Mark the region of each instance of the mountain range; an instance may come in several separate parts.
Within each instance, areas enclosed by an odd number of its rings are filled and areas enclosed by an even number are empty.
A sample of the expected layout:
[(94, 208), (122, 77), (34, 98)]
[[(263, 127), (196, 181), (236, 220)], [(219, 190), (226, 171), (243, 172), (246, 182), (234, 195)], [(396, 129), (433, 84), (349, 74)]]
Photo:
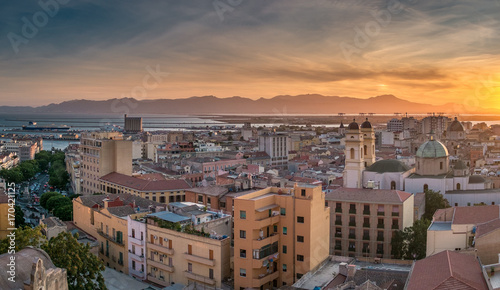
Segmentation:
[(212, 96), (193, 97), (181, 99), (136, 100), (131, 98), (112, 99), (100, 101), (92, 100), (73, 100), (36, 107), (26, 106), (0, 106), (0, 113), (56, 113), (69, 114), (73, 113), (94, 114), (173, 114), (177, 115), (186, 114), (190, 115), (203, 114), (316, 114), (333, 114), (342, 113), (351, 114), (364, 113), (391, 114), (396, 112), (414, 114), (424, 114), (430, 112), (441, 112), (447, 114), (499, 114), (500, 110), (479, 107), (473, 108), (458, 104), (450, 103), (439, 106), (421, 103), (411, 102), (392, 95), (382, 95), (365, 99), (349, 97), (329, 96), (314, 94), (292, 96), (288, 95), (281, 95), (268, 99), (262, 98), (255, 100), (241, 97), (219, 98)]

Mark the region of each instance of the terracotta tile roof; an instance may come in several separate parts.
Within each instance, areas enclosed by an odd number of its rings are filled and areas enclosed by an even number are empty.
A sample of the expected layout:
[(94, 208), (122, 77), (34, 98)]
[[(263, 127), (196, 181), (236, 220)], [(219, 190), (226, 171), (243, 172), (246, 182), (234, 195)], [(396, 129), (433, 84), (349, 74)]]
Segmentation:
[(194, 188), (187, 190), (187, 191), (196, 193), (209, 195), (212, 196), (220, 196), (228, 192), (228, 190), (226, 187), (216, 186), (208, 186), (206, 187), (202, 187)]
[(132, 214), (136, 213), (134, 209), (129, 205), (124, 205), (126, 206), (122, 206), (112, 207), (108, 208), (109, 213), (116, 216), (121, 217), (125, 217)]
[(138, 178), (114, 172), (104, 176), (99, 179), (106, 182), (114, 183), (118, 185), (130, 188), (140, 191), (162, 191), (181, 190), (191, 188), (190, 184), (185, 180), (181, 179), (167, 180), (145, 180)]
[(488, 287), (484, 278), (481, 267), (478, 261), (474, 256), (451, 251), (444, 251), (416, 262), (415, 263), (411, 275), (407, 285), (407, 290), (436, 289), (488, 289)]
[(140, 179), (152, 181), (161, 180), (166, 180), (166, 178), (160, 173), (151, 173), (147, 174), (143, 174), (135, 176), (135, 177)]
[(453, 224), (476, 224), (483, 223), (499, 218), (500, 210), (499, 205), (490, 205), (486, 206), (477, 206), (459, 207), (455, 207), (454, 217), (453, 220)]
[(123, 201), (123, 205), (133, 205), (135, 200), (135, 205), (141, 208), (147, 208), (150, 206), (165, 206), (165, 204), (160, 203), (147, 199), (137, 196), (130, 194), (109, 194), (105, 195), (93, 195), (81, 196), (75, 199), (80, 201), (83, 205), (91, 208), (99, 206), (100, 207), (104, 207), (104, 203), (103, 200), (107, 198), (112, 201), (114, 201), (118, 198)]
[(499, 229), (500, 229), (500, 219), (498, 218), (491, 221), (485, 223), (479, 224), (477, 226), (476, 234), (476, 238), (480, 237), (487, 234)]
[(406, 192), (395, 190), (368, 189), (347, 188), (342, 187), (334, 190), (330, 193), (326, 194), (325, 198), (326, 200), (345, 201), (357, 201), (377, 203), (393, 203), (400, 204), (407, 200), (412, 194)]

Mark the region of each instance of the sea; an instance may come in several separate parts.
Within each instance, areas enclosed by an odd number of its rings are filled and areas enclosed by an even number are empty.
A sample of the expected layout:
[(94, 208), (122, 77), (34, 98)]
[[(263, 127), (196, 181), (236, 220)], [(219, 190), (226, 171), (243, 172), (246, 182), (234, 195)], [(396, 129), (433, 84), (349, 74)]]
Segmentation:
[[(66, 125), (71, 127), (70, 132), (92, 131), (114, 127), (123, 128), (124, 123), (124, 119), (123, 115), (110, 115), (68, 114), (23, 114), (5, 113), (0, 115), (0, 140), (11, 140), (8, 136), (1, 137), (6, 134), (29, 135), (35, 136), (40, 135), (48, 136), (62, 133), (23, 131), (21, 127), (35, 121), (39, 126), (59, 125)], [(164, 115), (152, 114), (142, 114), (144, 131), (174, 130), (183, 131), (195, 128), (203, 128), (215, 126), (223, 126), (228, 130), (235, 130), (243, 125), (240, 123), (229, 123), (217, 121), (213, 116)], [(64, 149), (70, 144), (79, 143), (79, 141), (60, 140), (49, 138), (44, 140), (44, 149)], [(500, 124), (499, 120), (485, 121), (484, 118), (479, 121), (472, 121), (473, 123), (484, 122), (489, 125), (496, 124)], [(282, 125), (284, 123), (271, 123), (269, 124), (257, 124), (261, 126), (269, 127)], [(338, 124), (320, 124), (315, 126), (338, 127)]]

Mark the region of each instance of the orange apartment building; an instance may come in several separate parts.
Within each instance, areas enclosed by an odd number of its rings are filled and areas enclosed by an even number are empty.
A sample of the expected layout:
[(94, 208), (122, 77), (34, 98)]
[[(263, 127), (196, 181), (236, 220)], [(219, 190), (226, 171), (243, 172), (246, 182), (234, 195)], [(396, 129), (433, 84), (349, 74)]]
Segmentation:
[(284, 285), (291, 285), (305, 274), (316, 267), (329, 256), (329, 238), (330, 210), (325, 205), (325, 196), (320, 187), (312, 186), (297, 187), (291, 188), (281, 188), (271, 187), (251, 192), (234, 199), (234, 267), (235, 289), (270, 289)]

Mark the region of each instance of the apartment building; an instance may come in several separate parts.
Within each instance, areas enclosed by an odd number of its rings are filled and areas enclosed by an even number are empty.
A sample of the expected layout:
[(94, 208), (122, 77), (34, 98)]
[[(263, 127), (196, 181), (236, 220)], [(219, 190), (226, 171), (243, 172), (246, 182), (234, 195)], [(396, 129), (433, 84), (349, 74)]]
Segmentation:
[(81, 181), (80, 174), (81, 158), (79, 152), (79, 144), (70, 144), (65, 151), (65, 160), (66, 170), (69, 176), (69, 181), (72, 188), (74, 194), (81, 194)]
[(414, 217), (414, 196), (406, 192), (395, 190), (340, 188), (326, 194), (326, 200), (331, 211), (330, 220), (330, 254), (353, 257), (357, 256), (387, 258), (391, 258), (391, 240), (395, 232), (413, 225)]
[(124, 131), (128, 133), (137, 133), (142, 132), (143, 128), (143, 122), (142, 117), (130, 117), (125, 114), (124, 117)]
[(234, 199), (234, 273), (235, 289), (251, 288), (256, 289), (270, 289), (287, 285), (291, 285), (305, 274), (316, 267), (329, 256), (329, 227), (330, 211), (325, 205), (325, 197), (320, 187), (310, 186), (302, 186), (291, 188), (281, 188), (271, 187), (251, 192)]
[(185, 201), (185, 191), (192, 187), (185, 179), (173, 179), (169, 180), (163, 179), (159, 179), (147, 180), (114, 172), (101, 177), (99, 180), (99, 191), (104, 193), (117, 194), (127, 193), (151, 200), (155, 202), (166, 203)]
[(289, 136), (284, 134), (274, 134), (266, 133), (259, 136), (259, 143), (258, 147), (259, 151), (264, 151), (269, 155), (271, 160), (270, 164), (271, 166), (285, 169), (288, 165), (289, 156), (289, 152), (291, 147), (291, 141)]
[(146, 280), (147, 276), (146, 269), (147, 266), (146, 261), (146, 228), (145, 219), (141, 217), (134, 218), (130, 216), (127, 216), (127, 222), (128, 228), (127, 232), (128, 240), (128, 267), (129, 275), (142, 280)]
[[(166, 287), (174, 283), (178, 283), (188, 286), (218, 288), (222, 288), (222, 281), (230, 276), (230, 237), (225, 235), (210, 234), (212, 226), (217, 227), (222, 224), (230, 224), (231, 216), (207, 211), (196, 216), (195, 222), (188, 216), (166, 211), (148, 215), (146, 225), (148, 234), (146, 243), (147, 253), (147, 280), (156, 284)], [(205, 220), (197, 222), (199, 218)], [(210, 216), (202, 216), (207, 214)]]
[(219, 157), (214, 158), (206, 157), (200, 157), (189, 160), (185, 160), (185, 164), (191, 166), (191, 172), (202, 172), (204, 179), (210, 177), (215, 179), (219, 172), (227, 171), (230, 169), (239, 165), (246, 165), (246, 160), (242, 158), (240, 159), (229, 158)]
[(132, 175), (132, 141), (123, 140), (123, 135), (118, 132), (95, 132), (83, 134), (80, 141), (80, 151), (81, 159), (80, 176), (82, 181), (81, 186), (81, 194), (85, 195), (89, 195), (100, 192), (99, 178), (112, 172), (128, 175)]

